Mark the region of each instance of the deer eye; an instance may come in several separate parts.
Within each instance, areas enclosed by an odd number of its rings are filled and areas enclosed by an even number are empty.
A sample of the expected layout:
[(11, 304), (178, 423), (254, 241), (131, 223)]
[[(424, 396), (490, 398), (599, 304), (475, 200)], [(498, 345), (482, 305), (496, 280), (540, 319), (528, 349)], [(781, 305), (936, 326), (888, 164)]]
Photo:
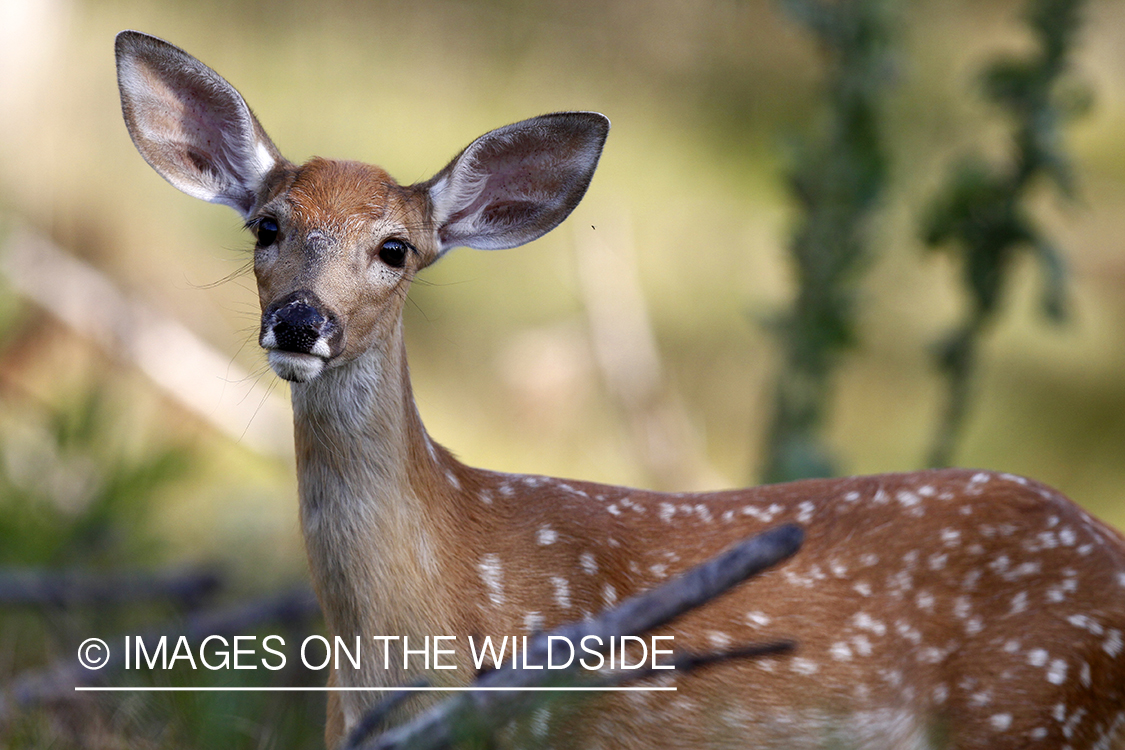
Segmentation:
[(279, 232), (279, 226), (275, 220), (268, 218), (264, 218), (256, 223), (256, 233), (259, 247), (267, 247), (272, 245), (276, 242)]
[(391, 239), (384, 242), (381, 246), (378, 253), (380, 259), (387, 265), (393, 268), (401, 268), (405, 265), (406, 257), (409, 248), (408, 244), (400, 240)]

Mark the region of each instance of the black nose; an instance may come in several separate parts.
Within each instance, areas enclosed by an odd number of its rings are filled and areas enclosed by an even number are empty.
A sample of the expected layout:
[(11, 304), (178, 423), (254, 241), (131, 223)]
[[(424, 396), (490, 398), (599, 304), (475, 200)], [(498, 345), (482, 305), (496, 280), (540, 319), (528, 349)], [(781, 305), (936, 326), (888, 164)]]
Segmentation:
[(326, 318), (310, 305), (299, 302), (293, 302), (278, 311), (272, 329), (279, 349), (293, 352), (308, 353), (316, 342), (321, 338)]
[[(322, 307), (318, 299), (309, 292), (296, 292), (270, 306), (263, 315), (261, 336), (263, 344), (266, 348), (298, 353), (314, 353), (326, 356), (338, 337), (338, 331), (331, 313), (322, 312)], [(329, 347), (322, 352), (316, 349), (318, 342), (322, 342), (319, 348)]]

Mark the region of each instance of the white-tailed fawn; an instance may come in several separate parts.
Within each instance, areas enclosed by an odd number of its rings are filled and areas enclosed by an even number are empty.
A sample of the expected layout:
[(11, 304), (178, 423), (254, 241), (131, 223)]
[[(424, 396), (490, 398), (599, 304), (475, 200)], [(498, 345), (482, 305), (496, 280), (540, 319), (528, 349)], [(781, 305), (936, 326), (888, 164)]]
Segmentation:
[[(333, 668), (329, 683), (340, 688), (405, 684), (422, 673), (422, 660), (383, 663), (379, 636), (409, 637), (412, 649), (427, 637), (523, 635), (589, 616), (709, 558), (735, 541), (786, 521), (802, 525), (806, 542), (795, 557), (662, 629), (678, 650), (720, 650), (751, 642), (793, 639), (793, 652), (752, 660), (733, 660), (678, 677), (661, 678), (678, 691), (599, 694), (570, 712), (541, 708), (533, 733), (541, 747), (614, 748), (1125, 748), (1125, 543), (1120, 535), (1047, 486), (1020, 477), (984, 471), (949, 470), (810, 481), (701, 494), (669, 494), (532, 475), (513, 475), (466, 466), (427, 435), (412, 397), (403, 333), (403, 308), (413, 276), (456, 246), (500, 250), (533, 241), (563, 221), (587, 190), (609, 130), (608, 119), (592, 112), (561, 112), (510, 124), (477, 138), (431, 179), (405, 187), (376, 165), (316, 158), (298, 166), (283, 157), (235, 88), (192, 56), (154, 37), (126, 30), (115, 41), (124, 118), (137, 149), (158, 173), (189, 196), (234, 207), (256, 238), (253, 263), (262, 311), (259, 341), (274, 372), (291, 383), (300, 515), (312, 578), (330, 633), (349, 644), (358, 635), (379, 658)], [(378, 693), (344, 690), (330, 693), (326, 739), (335, 748)], [(436, 685), (464, 685), (475, 675), (466, 647), (450, 658), (459, 669), (425, 672)]]

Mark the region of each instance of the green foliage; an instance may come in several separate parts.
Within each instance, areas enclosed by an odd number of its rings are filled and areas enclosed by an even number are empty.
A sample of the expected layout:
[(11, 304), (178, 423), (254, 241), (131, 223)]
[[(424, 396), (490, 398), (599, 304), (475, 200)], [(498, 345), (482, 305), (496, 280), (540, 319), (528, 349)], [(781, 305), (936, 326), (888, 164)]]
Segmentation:
[(1068, 60), (1080, 22), (1080, 0), (1030, 0), (1027, 16), (1038, 50), (1026, 58), (1003, 58), (988, 66), (982, 79), (985, 96), (1009, 115), (1013, 125), (1013, 152), (1006, 164), (992, 164), (977, 155), (967, 157), (933, 201), (924, 224), (924, 239), (929, 247), (945, 247), (960, 263), (969, 301), (963, 322), (937, 348), (938, 367), (948, 381), (947, 404), (928, 459), (931, 466), (948, 465), (967, 413), (979, 340), (999, 312), (1014, 258), (1021, 252), (1032, 251), (1044, 274), (1043, 310), (1051, 321), (1065, 318), (1066, 293), (1063, 257), (1038, 226), (1027, 204), (1040, 177), (1053, 183), (1063, 196), (1073, 196), (1074, 182), (1069, 161), (1061, 145), (1061, 125), (1086, 108), (1089, 97), (1067, 80)]
[(186, 477), (192, 465), (190, 453), (182, 447), (159, 448), (135, 458), (128, 456), (109, 438), (118, 419), (104, 390), (95, 390), (73, 406), (49, 413), (39, 428), (0, 444), (5, 470), (0, 473), (0, 564), (98, 568), (135, 567), (139, 562), (154, 559), (156, 541), (147, 532), (154, 497), (158, 492)]
[(774, 418), (769, 431), (767, 456), (763, 473), (768, 483), (833, 474), (833, 462), (818, 433), (828, 408), (832, 372), (842, 354), (858, 342), (856, 301), (861, 275), (870, 263), (868, 224), (886, 183), (887, 159), (880, 131), (881, 106), (890, 78), (893, 33), (885, 0), (848, 0), (834, 4), (817, 0), (784, 0), (783, 7), (814, 34), (821, 45), (828, 66), (822, 127), (797, 145), (790, 181), (791, 192), (802, 214), (789, 247), (798, 288), (793, 307), (776, 322), (776, 331), (784, 352), (784, 362), (777, 380)]
[[(0, 566), (87, 571), (123, 572), (164, 563), (150, 522), (163, 493), (190, 479), (198, 461), (192, 449), (181, 445), (144, 445), (130, 450), (128, 439), (115, 439), (122, 429), (122, 417), (109, 388), (100, 387), (55, 410), (34, 410), (25, 402), (6, 404), (22, 416), (17, 429), (8, 429), (0, 440)], [(325, 708), (322, 694), (194, 692), (102, 696), (24, 712), (4, 728), (0, 742), (5, 747), (90, 747), (102, 744), (145, 748), (299, 748), (319, 745)], [(0, 618), (0, 641), (8, 645), (2, 660), (5, 684), (73, 657), (73, 646), (93, 634), (116, 642), (121, 635), (148, 632), (158, 625), (175, 630), (185, 613), (165, 602), (145, 602), (112, 607), (85, 607), (40, 611), (7, 609)], [(182, 664), (175, 669), (128, 671), (115, 678), (116, 684), (135, 686), (245, 686), (323, 684), (323, 678), (290, 659), (281, 672), (192, 669)], [(297, 642), (303, 634), (286, 634), (286, 642)], [(259, 637), (288, 626), (274, 625)]]

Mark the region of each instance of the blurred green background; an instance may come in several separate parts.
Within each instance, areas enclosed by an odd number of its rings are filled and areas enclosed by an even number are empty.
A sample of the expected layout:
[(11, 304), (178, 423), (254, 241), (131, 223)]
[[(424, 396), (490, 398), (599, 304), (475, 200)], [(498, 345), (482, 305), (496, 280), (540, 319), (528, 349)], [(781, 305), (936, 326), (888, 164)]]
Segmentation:
[[(176, 321), (219, 355), (217, 367), (187, 353), (173, 335), (146, 344), (144, 357), (199, 373), (204, 402), (155, 381), (129, 357), (45, 313), (0, 275), (0, 458), (6, 491), (0, 524), (27, 549), (8, 563), (62, 565), (217, 565), (246, 590), (261, 590), (305, 577), (286, 415), (287, 397), (257, 348), (258, 305), (247, 266), (251, 243), (234, 212), (187, 198), (162, 181), (135, 152), (122, 123), (113, 66), (113, 36), (127, 27), (164, 37), (211, 65), (242, 92), (282, 151), (294, 162), (316, 155), (376, 162), (405, 184), (428, 178), (472, 138), (494, 127), (556, 109), (589, 109), (606, 113), (614, 124), (598, 172), (583, 203), (563, 226), (528, 247), (493, 253), (458, 249), (416, 281), (407, 315), (408, 344), (418, 406), (432, 435), (471, 465), (670, 489), (701, 489), (750, 484), (759, 478), (779, 351), (763, 323), (784, 309), (794, 293), (786, 251), (795, 211), (784, 181), (791, 139), (815, 121), (824, 66), (808, 33), (765, 0), (378, 1), (160, 3), (122, 0), (0, 0), (0, 252), (33, 245), (31, 231), (88, 263), (151, 319)], [(1093, 110), (1065, 130), (1078, 175), (1079, 200), (1067, 204), (1043, 190), (1038, 215), (1069, 259), (1073, 314), (1064, 326), (1048, 326), (1039, 311), (1040, 276), (1031, 259), (1020, 261), (1005, 312), (985, 340), (972, 411), (954, 463), (1024, 474), (1053, 485), (1119, 528), (1125, 527), (1125, 13), (1121, 1), (1088, 2), (1075, 70), (1095, 94)], [(930, 348), (958, 319), (964, 300), (956, 266), (944, 255), (922, 252), (919, 217), (960, 153), (971, 146), (999, 155), (1007, 148), (1005, 122), (979, 94), (979, 70), (998, 54), (1028, 49), (1020, 2), (919, 0), (897, 6), (898, 61), (885, 103), (891, 180), (871, 233), (877, 254), (860, 298), (862, 346), (841, 361), (827, 439), (847, 474), (921, 468), (943, 397)], [(91, 511), (114, 480), (136, 488), (127, 506), (91, 519)], [(643, 382), (641, 415), (631, 405), (620, 375)], [(606, 361), (614, 340), (624, 340), (624, 365)], [(646, 414), (655, 418), (657, 438), (645, 434)]]

